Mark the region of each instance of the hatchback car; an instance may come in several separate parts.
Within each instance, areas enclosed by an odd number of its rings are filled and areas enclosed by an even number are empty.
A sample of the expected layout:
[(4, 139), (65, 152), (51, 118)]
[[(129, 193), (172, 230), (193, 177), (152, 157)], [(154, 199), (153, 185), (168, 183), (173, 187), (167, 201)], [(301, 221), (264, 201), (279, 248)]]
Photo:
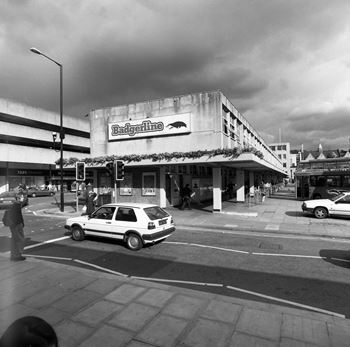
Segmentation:
[(172, 216), (157, 205), (136, 203), (112, 203), (103, 205), (96, 210), (89, 216), (86, 215), (67, 219), (65, 228), (71, 231), (72, 239), (78, 241), (83, 241), (86, 235), (90, 235), (123, 240), (130, 250), (138, 250), (142, 248), (144, 244), (153, 243), (164, 239), (171, 235), (175, 230), (175, 226)]
[(55, 195), (55, 192), (51, 190), (45, 189), (40, 189), (36, 187), (29, 187), (27, 193), (29, 197), (49, 196), (51, 196)]
[[(0, 194), (0, 208), (2, 208), (6, 209), (11, 207), (13, 202), (16, 200), (16, 194), (18, 194), (14, 191), (7, 191), (9, 192), (4, 192)], [(21, 202), (22, 206), (24, 206), (28, 205), (28, 198), (27, 194), (19, 194), (19, 197), (20, 195), (19, 201)]]
[(302, 208), (303, 212), (310, 213), (314, 215), (315, 217), (320, 219), (325, 218), (329, 216), (335, 215), (340, 216), (350, 216), (350, 192), (343, 192), (331, 198), (327, 199), (307, 200), (302, 203)]

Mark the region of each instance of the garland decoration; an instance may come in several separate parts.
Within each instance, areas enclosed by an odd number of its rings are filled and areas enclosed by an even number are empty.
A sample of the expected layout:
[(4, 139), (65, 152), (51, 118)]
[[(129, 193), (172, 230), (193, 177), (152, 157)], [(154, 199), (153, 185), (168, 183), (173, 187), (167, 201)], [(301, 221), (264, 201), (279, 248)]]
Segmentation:
[[(144, 154), (116, 155), (102, 156), (98, 157), (81, 159), (75, 158), (63, 159), (63, 166), (70, 166), (74, 165), (78, 161), (82, 161), (91, 166), (98, 165), (103, 165), (109, 162), (117, 160), (121, 160), (127, 163), (134, 162), (139, 162), (143, 160), (148, 160), (150, 159), (154, 162), (165, 160), (169, 162), (173, 159), (197, 159), (204, 156), (209, 156), (209, 158), (216, 157), (214, 156), (222, 155), (226, 158), (237, 158), (240, 154), (245, 153), (251, 153), (255, 155), (261, 159), (263, 159), (263, 155), (260, 151), (253, 147), (242, 147), (244, 148), (234, 147), (236, 148), (228, 149), (203, 150), (184, 152), (173, 152), (169, 153), (167, 152), (162, 153)], [(59, 160), (57, 160), (55, 165), (59, 165)]]

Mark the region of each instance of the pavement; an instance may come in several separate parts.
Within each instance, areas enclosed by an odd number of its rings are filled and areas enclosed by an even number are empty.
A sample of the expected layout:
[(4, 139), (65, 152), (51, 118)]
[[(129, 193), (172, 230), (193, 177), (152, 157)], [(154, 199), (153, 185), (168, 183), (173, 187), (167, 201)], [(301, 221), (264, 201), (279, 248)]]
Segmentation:
[[(69, 347), (124, 346), (131, 347), (180, 346), (185, 347), (196, 346), (204, 347), (269, 346), (292, 347), (330, 346), (335, 347), (349, 346), (350, 336), (350, 320), (340, 316), (308, 310), (246, 300), (193, 290), (142, 278), (123, 276), (50, 262), (43, 259), (27, 257), (24, 262), (10, 262), (7, 255), (0, 255), (0, 334), (17, 318), (29, 315), (42, 317), (53, 326), (59, 338), (59, 346)], [(178, 227), (215, 228), (221, 228), (246, 232), (283, 233), (312, 236), (336, 237), (347, 237), (346, 232), (350, 224), (350, 220), (334, 219), (319, 220), (301, 215), (300, 201), (293, 200), (285, 191), (280, 194), (266, 199), (264, 203), (239, 204), (233, 201), (224, 202), (222, 213), (211, 213), (211, 206), (199, 205), (190, 210), (169, 209)], [(40, 211), (38, 215), (50, 215), (59, 218), (81, 214), (72, 208), (62, 213), (56, 207)]]

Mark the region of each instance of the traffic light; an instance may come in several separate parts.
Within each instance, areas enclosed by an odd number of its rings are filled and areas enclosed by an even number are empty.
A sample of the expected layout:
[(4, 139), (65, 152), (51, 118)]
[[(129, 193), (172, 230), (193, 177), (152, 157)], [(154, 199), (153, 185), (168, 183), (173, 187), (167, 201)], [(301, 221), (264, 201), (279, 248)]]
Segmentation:
[(85, 162), (76, 162), (76, 180), (79, 181), (84, 181), (85, 179)]
[(115, 179), (116, 181), (120, 180), (124, 180), (124, 163), (123, 161), (117, 160), (115, 163), (116, 170), (116, 174)]
[(114, 167), (114, 163), (113, 162), (109, 162), (106, 164), (107, 176), (111, 177), (115, 177)]

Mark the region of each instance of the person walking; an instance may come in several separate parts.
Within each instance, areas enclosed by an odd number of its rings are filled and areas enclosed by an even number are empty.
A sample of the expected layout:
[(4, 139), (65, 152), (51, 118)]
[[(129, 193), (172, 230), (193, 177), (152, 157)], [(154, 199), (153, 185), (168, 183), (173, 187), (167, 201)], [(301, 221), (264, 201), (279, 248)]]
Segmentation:
[(186, 185), (182, 192), (182, 204), (180, 209), (183, 210), (187, 207), (191, 210), (191, 199), (192, 191), (189, 185), (190, 184), (186, 184)]
[(26, 259), (22, 254), (24, 247), (25, 241), (24, 232), (23, 227), (24, 229), (24, 222), (22, 212), (22, 204), (20, 201), (20, 195), (16, 193), (15, 197), (16, 199), (9, 210), (6, 210), (6, 221), (7, 219), (6, 225), (9, 226), (11, 233), (11, 255), (10, 259), (13, 261), (22, 261)]

